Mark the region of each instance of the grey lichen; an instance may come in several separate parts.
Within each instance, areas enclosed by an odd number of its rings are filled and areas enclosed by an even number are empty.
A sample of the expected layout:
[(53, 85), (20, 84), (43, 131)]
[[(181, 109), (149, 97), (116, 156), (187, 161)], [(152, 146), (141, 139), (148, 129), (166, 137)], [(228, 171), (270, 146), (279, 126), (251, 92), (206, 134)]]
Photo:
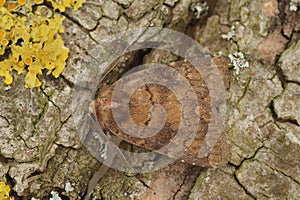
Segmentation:
[(221, 36), (223, 39), (230, 40), (234, 38), (236, 34), (235, 29), (235, 27), (233, 26), (231, 26), (230, 31), (226, 34), (222, 34)]
[(194, 16), (197, 20), (198, 19), (205, 13), (209, 10), (209, 4), (208, 6), (207, 2), (197, 2), (197, 3), (191, 6), (191, 10), (194, 12)]
[(232, 65), (234, 69), (236, 74), (239, 74), (240, 73), (240, 69), (249, 67), (249, 63), (242, 52), (235, 52), (233, 53), (228, 55), (228, 59), (229, 58)]
[(51, 191), (51, 193), (52, 197), (48, 200), (62, 200), (58, 193), (55, 191)]
[(289, 6), (290, 11), (292, 11), (296, 12), (300, 6), (300, 0), (291, 0), (290, 3), (290, 8)]

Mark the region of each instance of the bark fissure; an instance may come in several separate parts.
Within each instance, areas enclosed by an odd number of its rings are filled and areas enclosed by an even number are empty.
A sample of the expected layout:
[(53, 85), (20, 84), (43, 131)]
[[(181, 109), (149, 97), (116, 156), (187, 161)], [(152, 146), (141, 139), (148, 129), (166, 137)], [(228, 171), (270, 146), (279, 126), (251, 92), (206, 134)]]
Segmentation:
[(64, 82), (65, 83), (69, 86), (67, 87), (74, 88), (75, 83), (74, 83), (63, 75), (62, 73), (60, 76)]
[(273, 118), (275, 121), (276, 122), (284, 123), (288, 123), (292, 125), (294, 125), (298, 127), (300, 126), (300, 124), (298, 124), (297, 120), (290, 118), (280, 118), (276, 112), (275, 109), (274, 105), (274, 101), (273, 99), (269, 106), (269, 108), (271, 112), (271, 114)]
[(234, 179), (236, 182), (243, 190), (247, 195), (253, 199), (256, 199), (254, 200), (259, 199), (253, 195), (241, 182), (238, 178), (236, 174), (236, 171), (233, 175)]
[(264, 164), (265, 164), (273, 170), (277, 172), (290, 179), (296, 183), (296, 184), (300, 185), (300, 182), (296, 180), (296, 179), (282, 171), (269, 165), (268, 163), (264, 162)]
[(254, 160), (258, 152), (263, 148), (264, 148), (263, 144), (262, 146), (258, 147), (252, 156), (248, 157), (249, 158), (244, 158), (239, 165), (235, 165), (234, 163), (229, 162), (228, 164), (231, 166), (235, 167), (235, 171), (233, 173), (233, 175), (232, 175), (235, 181), (243, 190), (247, 195), (254, 199), (259, 199), (254, 195), (247, 189), (245, 185), (244, 186), (238, 178), (237, 173), (241, 168), (243, 166), (244, 162), (251, 160)]
[(0, 115), (0, 119), (1, 118), (7, 122), (7, 126), (4, 127), (9, 127), (10, 125), (10, 123), (7, 117)]
[(77, 25), (78, 28), (80, 28), (80, 30), (86, 34), (90, 34), (89, 33), (91, 30), (88, 29), (83, 27), (80, 23), (76, 18), (74, 18), (68, 14), (66, 13), (58, 13), (64, 16), (73, 23)]
[(186, 174), (182, 182), (178, 188), (174, 193), (172, 199), (175, 200), (176, 200), (176, 197), (178, 194), (182, 189), (182, 188), (186, 182), (186, 181), (190, 174)]
[(250, 76), (245, 86), (242, 96), (238, 99), (237, 103), (238, 105), (243, 98), (244, 98), (247, 93), (247, 92), (249, 89), (250, 84), (251, 80), (251, 78)]

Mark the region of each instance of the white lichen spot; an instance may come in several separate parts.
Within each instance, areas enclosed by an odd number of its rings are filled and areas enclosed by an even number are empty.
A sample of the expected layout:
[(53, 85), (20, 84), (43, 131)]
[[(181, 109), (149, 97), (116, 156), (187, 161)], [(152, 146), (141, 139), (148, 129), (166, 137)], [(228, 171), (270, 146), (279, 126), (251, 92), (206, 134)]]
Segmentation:
[[(102, 157), (105, 161), (106, 160), (108, 156), (107, 155), (107, 149), (108, 145), (107, 142), (104, 141), (99, 134), (93, 134), (93, 137), (102, 145), (99, 145), (99, 149), (98, 149), (101, 159)], [(106, 131), (106, 135), (109, 135), (107, 133)], [(108, 136), (107, 137), (110, 139), (110, 137)]]
[(234, 38), (236, 34), (235, 29), (235, 27), (233, 26), (231, 26), (230, 31), (226, 34), (222, 34), (221, 36), (223, 39), (230, 40)]
[(32, 196), (31, 200), (39, 200), (41, 199), (37, 199), (33, 197)]
[(222, 51), (218, 51), (216, 55), (219, 56), (224, 56), (225, 55)]
[(204, 182), (207, 183), (210, 179), (210, 177), (208, 175), (206, 178), (205, 176)]
[(294, 133), (288, 132), (287, 131), (286, 135), (291, 142), (295, 144), (298, 144), (300, 147), (300, 139), (293, 134)]
[(102, 158), (105, 160), (108, 158), (107, 154), (107, 150), (108, 144), (107, 143), (103, 143), (102, 145), (103, 146), (99, 148), (100, 156)]
[(153, 170), (154, 166), (154, 162), (150, 161), (146, 161), (144, 164), (145, 168), (147, 168), (149, 171)]
[(11, 89), (11, 86), (9, 84), (8, 86), (4, 87), (4, 91), (7, 91)]
[(245, 55), (241, 52), (235, 52), (233, 53), (228, 55), (228, 59), (229, 58), (234, 70), (235, 70), (236, 75), (237, 74), (239, 74), (241, 68), (245, 68), (249, 67), (249, 63), (244, 56)]
[(72, 185), (68, 180), (65, 185), (65, 191), (68, 193), (73, 191), (74, 189)]
[(199, 3), (201, 2), (197, 3), (198, 4), (194, 5), (192, 10), (194, 11), (194, 15), (196, 19), (199, 19), (201, 16), (202, 15), (209, 10), (209, 4), (208, 6), (207, 2)]
[(53, 196), (48, 200), (62, 200), (60, 196), (59, 198), (59, 194), (55, 191), (51, 191), (51, 193), (49, 193)]
[(299, 9), (297, 8), (300, 7), (300, 0), (291, 0), (289, 5), (290, 5), (289, 9), (291, 10), (289, 11), (293, 11), (295, 12)]

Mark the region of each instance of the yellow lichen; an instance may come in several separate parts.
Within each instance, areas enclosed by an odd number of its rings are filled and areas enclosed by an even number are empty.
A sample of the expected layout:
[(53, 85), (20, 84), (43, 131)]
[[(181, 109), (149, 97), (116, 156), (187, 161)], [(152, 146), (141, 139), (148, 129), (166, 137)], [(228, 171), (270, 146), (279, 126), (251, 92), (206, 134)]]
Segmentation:
[(37, 4), (39, 4), (43, 3), (43, 0), (35, 0), (34, 2)]
[(20, 5), (24, 5), (26, 2), (26, 0), (18, 0), (18, 4)]
[(7, 7), (8, 11), (13, 11), (17, 9), (20, 5), (19, 6), (18, 2), (8, 2), (8, 3)]
[(32, 58), (30, 57), (28, 57), (24, 59), (24, 63), (27, 65), (30, 65), (32, 62)]
[(76, 10), (82, 6), (82, 4), (87, 0), (49, 0), (54, 8), (54, 9), (58, 9), (60, 12), (64, 12), (66, 8), (71, 7), (73, 7), (75, 11)]
[(0, 56), (4, 54), (8, 48), (10, 53), (7, 58), (0, 62), (0, 76), (5, 78), (4, 82), (7, 84), (11, 84), (13, 82), (12, 71), (15, 71), (19, 74), (26, 73), (25, 80), (25, 87), (32, 88), (42, 86), (38, 76), (42, 75), (44, 70), (48, 71), (47, 75), (51, 74), (56, 78), (61, 74), (66, 64), (66, 59), (68, 58), (69, 50), (64, 45), (64, 43), (59, 33), (63, 33), (62, 22), (65, 19), (56, 14), (49, 17), (41, 15), (37, 15), (30, 13), (25, 17), (21, 17), (16, 14), (12, 14), (4, 7), (0, 7), (0, 15), (7, 21), (0, 23), (0, 32), (1, 40)]
[(36, 15), (43, 16), (48, 18), (52, 16), (52, 12), (48, 7), (41, 5), (43, 6), (38, 6), (35, 12)]
[[(0, 77), (4, 77), (4, 84), (12, 84), (13, 80), (13, 70), (19, 74), (25, 73), (25, 87), (32, 88), (41, 86), (40, 76), (45, 72), (47, 76), (50, 74), (56, 78), (60, 76), (65, 67), (69, 52), (69, 50), (64, 46), (64, 42), (59, 34), (64, 32), (62, 25), (64, 18), (53, 12), (47, 6), (43, 5), (44, 0), (16, 0), (12, 1), (0, 0)], [(80, 7), (85, 0), (49, 0), (52, 4), (53, 8), (61, 11), (62, 13), (68, 7), (72, 7), (76, 10)]]
[(0, 0), (0, 6), (2, 6), (7, 2), (5, 0)]
[(7, 46), (6, 45), (10, 42), (8, 40), (4, 39), (1, 40), (1, 45)]
[(3, 200), (11, 200), (11, 198), (9, 196), (10, 191), (10, 187), (3, 182), (0, 182), (0, 199)]
[(5, 31), (1, 30), (0, 31), (0, 39), (5, 37), (6, 33)]

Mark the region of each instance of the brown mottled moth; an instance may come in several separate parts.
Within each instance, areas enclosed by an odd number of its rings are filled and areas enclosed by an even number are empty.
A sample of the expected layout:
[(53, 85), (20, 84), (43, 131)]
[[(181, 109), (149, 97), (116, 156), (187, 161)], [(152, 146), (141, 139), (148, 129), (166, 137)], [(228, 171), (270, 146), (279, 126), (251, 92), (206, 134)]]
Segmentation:
[[(130, 143), (159, 153), (164, 153), (160, 149), (169, 143), (176, 134), (179, 128), (182, 117), (182, 108), (175, 94), (167, 88), (158, 84), (145, 84), (135, 91), (130, 98), (129, 105), (130, 120), (140, 127), (145, 127), (149, 125), (155, 127), (156, 125), (151, 112), (152, 105), (160, 105), (164, 107), (166, 115), (165, 123), (158, 133), (150, 137), (136, 137), (126, 134), (117, 124), (112, 114), (112, 106), (123, 106), (111, 100), (112, 94), (115, 84), (109, 85), (101, 82), (95, 104), (97, 117), (101, 127), (108, 130), (115, 135)], [(218, 168), (227, 164), (229, 157), (229, 145), (224, 131), (219, 135), (217, 143), (206, 157), (200, 158), (198, 154), (207, 132), (209, 124), (211, 120), (211, 100), (210, 93), (201, 75), (192, 65), (185, 61), (177, 61), (169, 64), (169, 67), (175, 69), (188, 80), (197, 97), (198, 103), (198, 110), (200, 118), (198, 121), (198, 128), (195, 136), (190, 144), (186, 146), (186, 150), (179, 159), (185, 162), (205, 167), (211, 167)], [(185, 145), (185, 140), (188, 136), (189, 130), (183, 130), (183, 138), (178, 145)], [(125, 116), (122, 123), (129, 123), (129, 119)], [(167, 156), (176, 158), (177, 155), (167, 154)], [(221, 73), (225, 78), (224, 71), (220, 70)], [(193, 111), (184, 111), (188, 113)]]

